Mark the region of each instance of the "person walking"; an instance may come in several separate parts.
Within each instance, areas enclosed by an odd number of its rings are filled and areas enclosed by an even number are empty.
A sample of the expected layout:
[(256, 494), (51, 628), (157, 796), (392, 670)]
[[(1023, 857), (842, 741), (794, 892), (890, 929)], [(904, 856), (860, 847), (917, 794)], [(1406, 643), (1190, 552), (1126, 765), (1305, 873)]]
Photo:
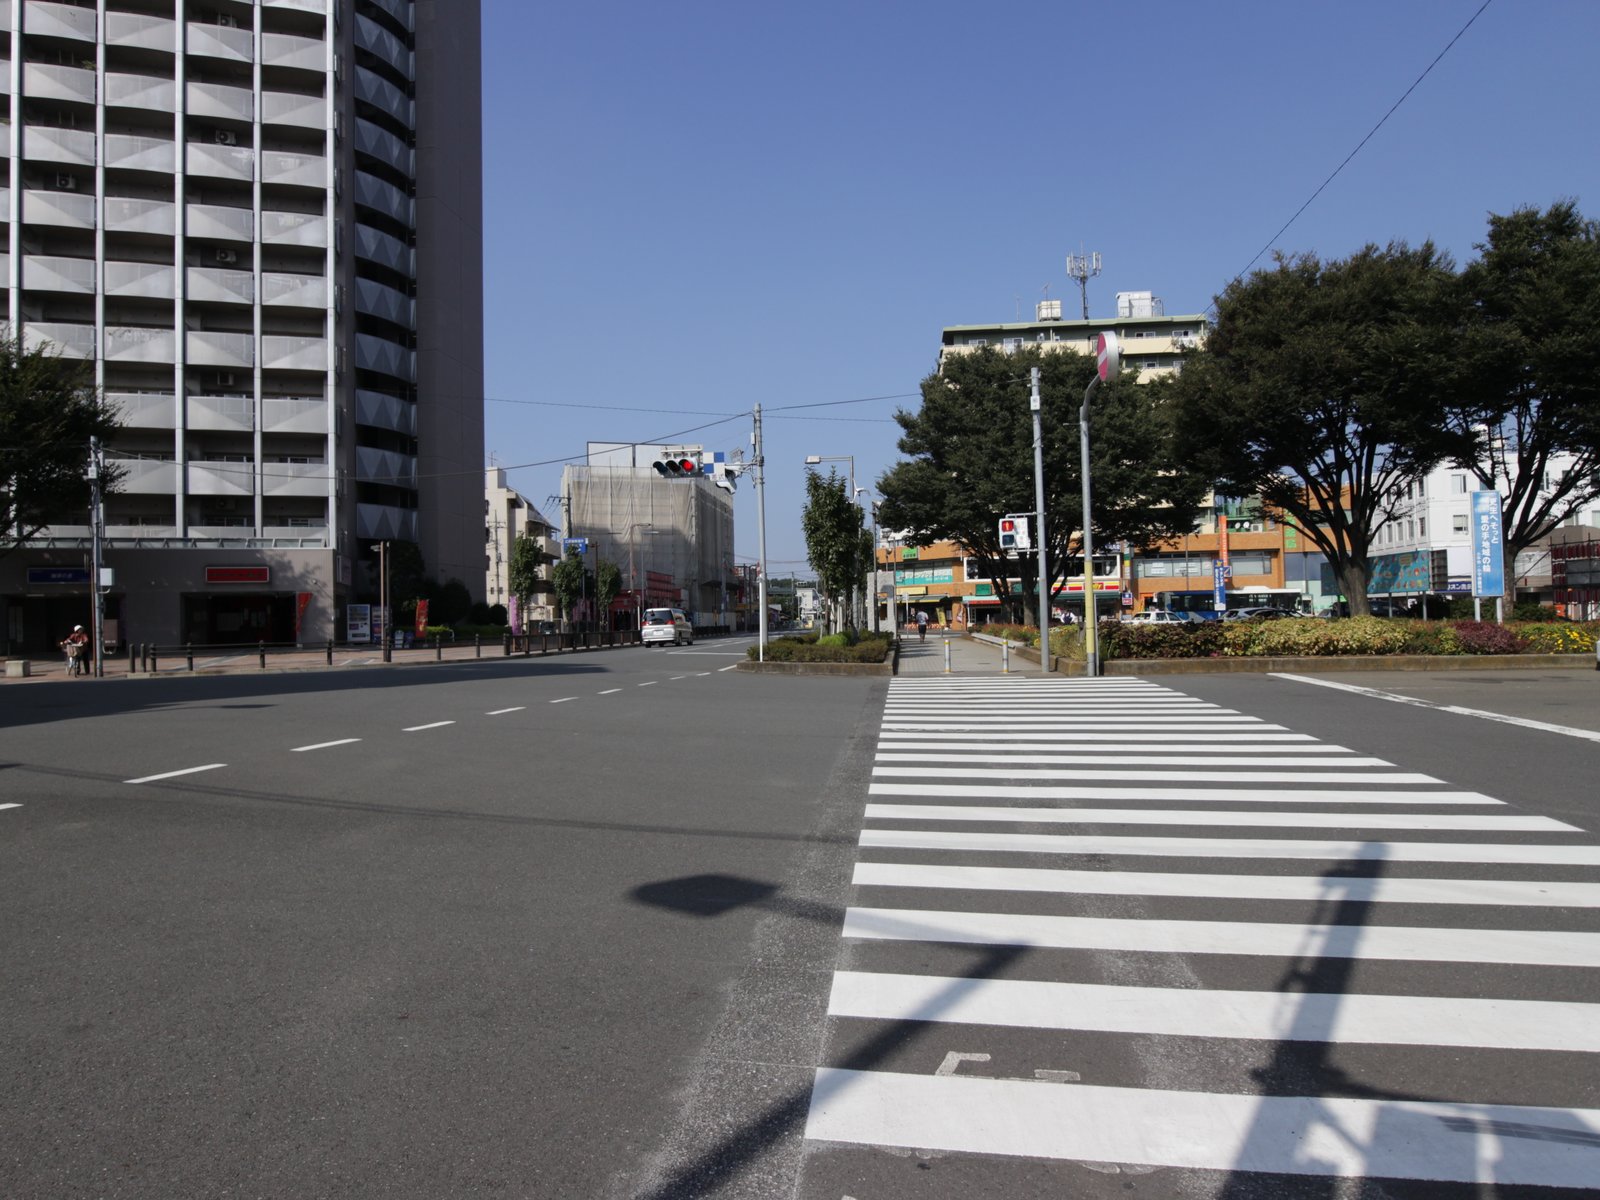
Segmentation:
[(84, 673), (86, 669), (86, 659), (89, 646), (89, 636), (81, 624), (74, 626), (73, 630), (61, 644), (66, 656), (65, 670), (68, 675), (77, 676)]
[(919, 611), (916, 618), (916, 621), (919, 634), (919, 640), (925, 640), (927, 630), (929, 622), (929, 617), (926, 611)]

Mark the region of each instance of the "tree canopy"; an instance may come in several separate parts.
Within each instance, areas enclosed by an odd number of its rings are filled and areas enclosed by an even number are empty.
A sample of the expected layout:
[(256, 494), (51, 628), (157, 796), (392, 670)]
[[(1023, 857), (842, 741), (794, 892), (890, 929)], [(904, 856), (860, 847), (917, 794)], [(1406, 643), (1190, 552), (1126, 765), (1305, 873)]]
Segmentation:
[(1461, 281), (1467, 321), (1467, 370), (1460, 401), (1451, 409), (1451, 425), (1462, 448), (1455, 461), (1473, 474), (1484, 490), (1502, 489), (1502, 523), (1508, 569), (1518, 553), (1546, 536), (1555, 526), (1600, 496), (1600, 226), (1580, 215), (1572, 202), (1559, 202), (1543, 212), (1531, 207), (1490, 217), (1487, 242), (1477, 245), (1482, 255), (1464, 270)]
[[(1049, 568), (1054, 589), (1065, 577), (1070, 553), (1081, 553), (1082, 508), (1078, 414), (1096, 364), (1074, 351), (1027, 348), (1008, 354), (990, 347), (946, 359), (942, 370), (923, 379), (921, 409), (896, 413), (903, 432), (898, 448), (908, 457), (879, 479), (881, 526), (904, 531), (919, 544), (949, 539), (975, 559), (999, 596), (1009, 595), (1009, 580), (1021, 579), (1025, 608), (1036, 617), (1037, 561), (1033, 554), (1008, 559), (999, 543), (998, 518), (1035, 510), (1032, 421), (1029, 401), (1031, 368), (1039, 366)], [(1091, 409), (1092, 512), (1097, 546), (1123, 540), (1138, 546), (1190, 531), (1209, 482), (1173, 455), (1171, 388), (1164, 380), (1141, 385), (1127, 379), (1098, 388)]]
[(568, 546), (565, 556), (552, 568), (551, 579), (562, 614), (567, 620), (571, 621), (579, 599), (584, 591), (586, 575), (583, 559), (577, 548)]
[(872, 555), (870, 533), (864, 536), (862, 511), (848, 495), (848, 482), (831, 467), (827, 477), (812, 469), (806, 472), (807, 501), (802, 516), (802, 527), (810, 563), (818, 575), (817, 590), (829, 602), (828, 621), (830, 629), (834, 626), (836, 608), (842, 607), (846, 622), (853, 619), (857, 587), (870, 566)]
[(1190, 353), (1176, 382), (1179, 458), (1212, 476), (1220, 490), (1232, 495), (1256, 495), (1290, 516), (1329, 561), (1354, 614), (1366, 614), (1371, 547), (1378, 532), (1393, 515), (1397, 486), (1422, 475), (1462, 446), (1445, 418), (1451, 398), (1460, 394), (1466, 369), (1453, 264), (1428, 242), (1415, 249), (1393, 242), (1385, 249), (1370, 245), (1347, 259), (1323, 263), (1313, 255), (1279, 256), (1275, 267), (1232, 282), (1217, 301), (1217, 318), (1202, 348)]
[(524, 531), (514, 539), (508, 562), (508, 589), (517, 600), (519, 613), (525, 621), (530, 599), (544, 582), (543, 569), (546, 560), (536, 537)]
[[(107, 439), (119, 426), (117, 411), (96, 391), (89, 362), (63, 357), (50, 347), (24, 348), (12, 332), (0, 330), (0, 555), (19, 548), (51, 524), (87, 524), (90, 491), (86, 476), (91, 438)], [(121, 472), (114, 466), (108, 466), (102, 476), (102, 490), (113, 491)]]

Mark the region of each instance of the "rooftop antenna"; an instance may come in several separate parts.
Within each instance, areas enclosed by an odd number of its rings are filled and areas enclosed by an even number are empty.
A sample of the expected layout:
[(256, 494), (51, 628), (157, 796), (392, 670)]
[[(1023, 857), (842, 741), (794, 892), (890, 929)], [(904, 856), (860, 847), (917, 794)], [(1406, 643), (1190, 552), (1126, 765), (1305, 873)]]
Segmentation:
[(1082, 316), (1084, 320), (1090, 319), (1087, 301), (1087, 280), (1098, 276), (1102, 269), (1101, 253), (1084, 254), (1080, 248), (1080, 253), (1075, 255), (1069, 254), (1066, 261), (1068, 275), (1079, 283), (1082, 302)]

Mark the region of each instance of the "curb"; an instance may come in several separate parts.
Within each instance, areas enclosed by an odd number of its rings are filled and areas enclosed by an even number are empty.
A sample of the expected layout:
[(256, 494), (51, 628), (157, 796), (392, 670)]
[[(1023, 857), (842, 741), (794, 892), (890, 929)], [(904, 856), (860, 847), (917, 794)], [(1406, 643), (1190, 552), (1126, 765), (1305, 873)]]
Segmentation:
[(736, 665), (736, 672), (765, 673), (794, 676), (877, 677), (891, 677), (894, 673), (894, 664), (887, 660), (882, 664), (845, 663), (755, 662), (747, 660)]
[(1124, 676), (1290, 672), (1441, 671), (1540, 669), (1592, 669), (1595, 658), (1583, 653), (1570, 655), (1558, 654), (1426, 656), (1417, 655), (1357, 656), (1240, 657), (1177, 659), (1120, 659), (1102, 663), (1103, 676)]

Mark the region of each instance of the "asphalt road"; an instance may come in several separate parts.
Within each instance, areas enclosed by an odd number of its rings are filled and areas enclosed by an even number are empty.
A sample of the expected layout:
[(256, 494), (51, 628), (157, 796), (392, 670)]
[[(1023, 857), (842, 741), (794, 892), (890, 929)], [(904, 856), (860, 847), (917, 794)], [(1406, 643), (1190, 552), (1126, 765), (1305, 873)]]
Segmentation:
[[(817, 1070), (887, 1072), (912, 1084), (947, 1071), (1006, 1087), (1021, 1077), (1220, 1094), (1453, 1097), (1457, 1100), (1600, 1107), (1590, 1055), (1281, 1042), (945, 1024), (932, 1009), (913, 1020), (829, 1016), (836, 971), (1168, 989), (1318, 989), (1587, 1003), (1599, 996), (1593, 968), (1338, 960), (842, 938), (847, 909), (922, 905), (1015, 919), (1046, 903), (1022, 892), (851, 885), (858, 863), (1052, 867), (1167, 873), (1309, 874), (1327, 867), (1283, 861), (879, 850), (858, 846), (889, 688), (881, 681), (761, 677), (730, 671), (745, 643), (706, 641), (691, 648), (292, 675), (39, 682), (1, 690), (0, 883), (0, 1197), (550, 1197), (1014, 1200), (1015, 1196), (1377, 1199), (1584, 1194), (1186, 1169), (805, 1140)], [(1424, 701), (1415, 705), (1278, 677), (1190, 676), (1160, 685), (1505, 802), (1506, 815), (1568, 821), (1587, 845), (1600, 827), (1600, 742), (1538, 726), (1600, 731), (1600, 673), (1557, 671), (1327, 677)], [(1126, 920), (1324, 921), (1593, 932), (1596, 909), (1158, 899), (1126, 895), (1056, 899), (1048, 911)], [(1387, 866), (1385, 878), (1597, 880), (1595, 867)], [(1536, 843), (1550, 835), (1398, 832), (1389, 840)], [(1156, 834), (1106, 817), (1084, 833)], [(1003, 766), (1011, 783), (1034, 784), (1036, 766)], [(1441, 705), (1480, 709), (1531, 725), (1444, 711)], [(1046, 826), (1006, 822), (974, 827), (1031, 833)], [(1342, 806), (1346, 818), (1404, 806)], [(1161, 806), (1127, 789), (1128, 808)]]
[(0, 867), (0, 1129), (0, 1194), (9, 1197), (362, 1197), (690, 1195), (793, 1166), (799, 1125), (791, 1119), (752, 1134), (742, 1128), (770, 1097), (808, 1089), (840, 917), (839, 906), (883, 684), (839, 679), (774, 679), (731, 672), (745, 643), (704, 641), (691, 648), (410, 668), (400, 672), (37, 683), (0, 692), (0, 805)]

